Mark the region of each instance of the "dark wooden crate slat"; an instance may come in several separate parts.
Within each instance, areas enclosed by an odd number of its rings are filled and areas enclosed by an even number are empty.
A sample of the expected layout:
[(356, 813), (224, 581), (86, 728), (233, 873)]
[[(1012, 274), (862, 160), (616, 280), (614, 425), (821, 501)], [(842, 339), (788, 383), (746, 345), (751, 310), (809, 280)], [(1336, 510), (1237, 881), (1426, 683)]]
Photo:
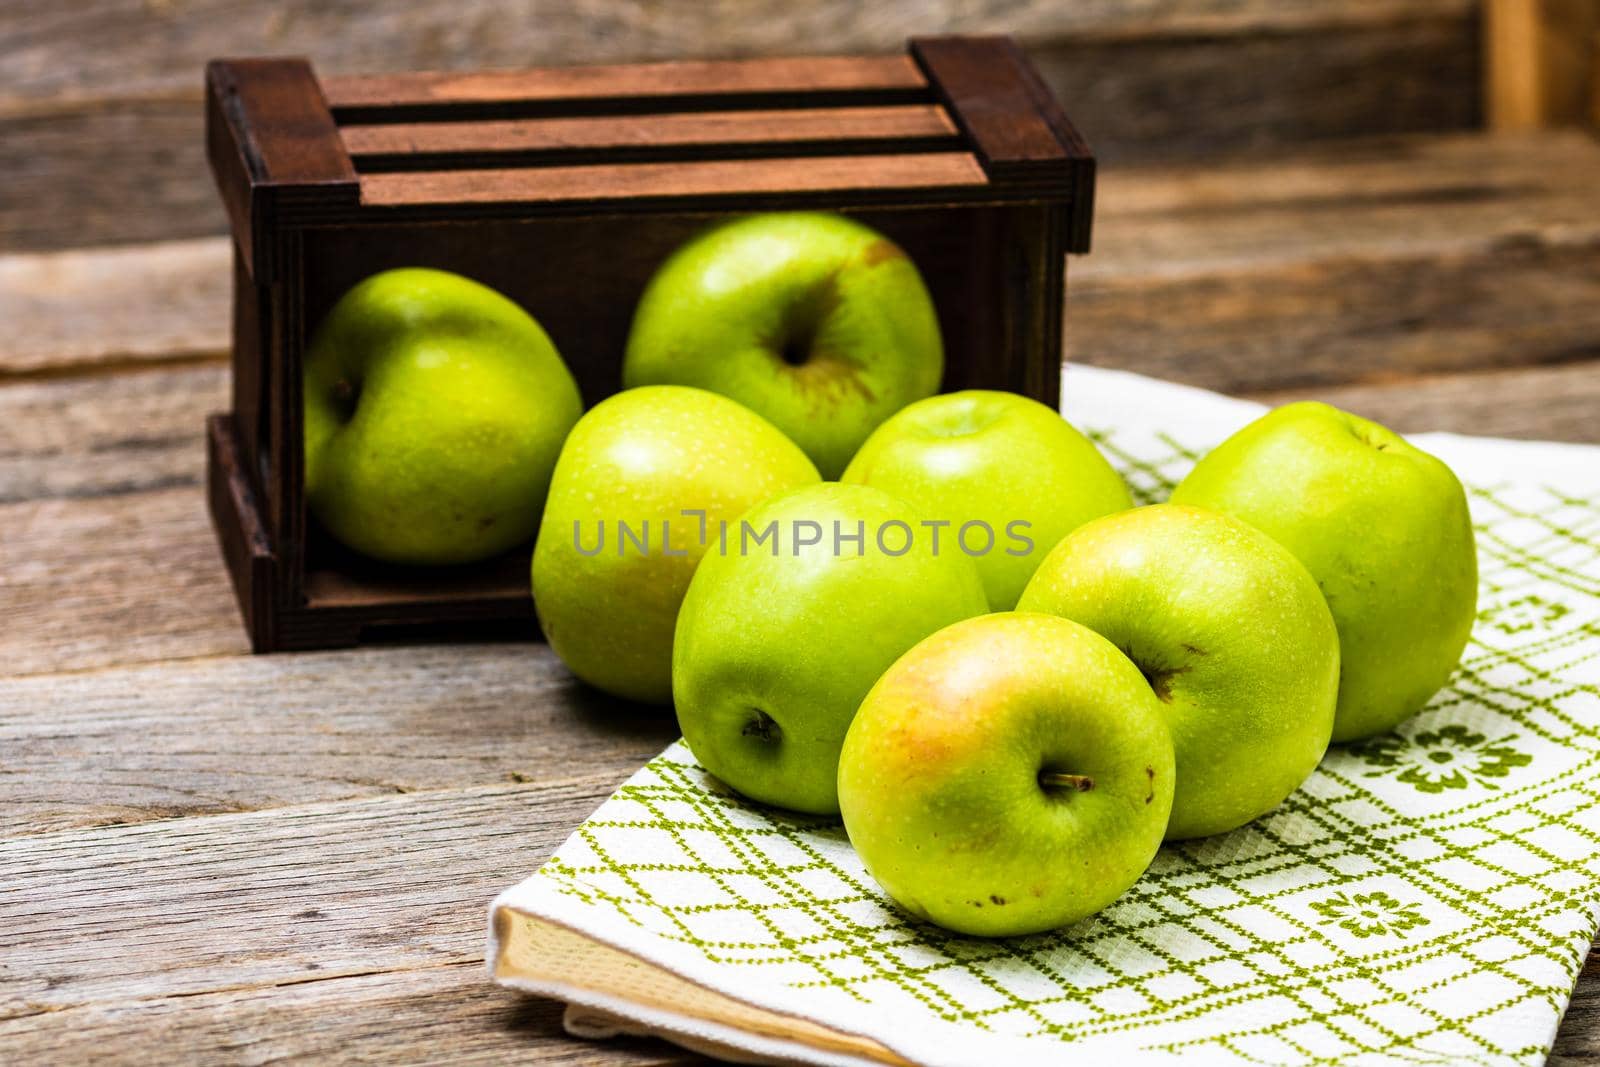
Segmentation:
[(630, 164), (373, 174), (361, 177), (362, 205), (374, 207), (503, 203), (522, 204), (730, 197), (753, 194), (919, 190), (980, 189), (988, 183), (980, 165), (969, 152), (938, 153)]
[(359, 609), (405, 605), (444, 604), (463, 599), (491, 599), (497, 602), (496, 612), (533, 619), (530, 586), (531, 544), (524, 544), (501, 555), (477, 564), (457, 566), (441, 571), (424, 568), (403, 570), (375, 565), (333, 545), (325, 547), (320, 566), (308, 567), (304, 584), (305, 599), (309, 608), (346, 608)]
[(359, 170), (439, 168), (438, 156), (454, 157), (452, 163), (514, 155), (522, 162), (568, 160), (580, 153), (616, 160), (628, 152), (693, 150), (700, 154), (737, 150), (771, 155), (822, 154), (840, 150), (889, 152), (954, 147), (960, 133), (943, 108), (933, 104), (710, 112), (533, 119), (345, 125), (339, 131)]
[(878, 55), (666, 62), (608, 66), (576, 66), (514, 71), (438, 72), (324, 79), (323, 88), (331, 107), (342, 114), (384, 116), (447, 106), (459, 113), (476, 105), (534, 105), (553, 102), (587, 110), (601, 106), (626, 106), (625, 101), (654, 101), (656, 111), (675, 99), (707, 101), (798, 95), (801, 100), (817, 94), (917, 93), (926, 90), (926, 80), (917, 65), (906, 55)]
[(269, 602), (276, 563), (255, 497), (253, 484), (234, 429), (233, 416), (215, 414), (206, 420), (208, 459), (207, 505), (220, 543), (223, 559), (255, 650), (264, 651), (274, 646), (275, 615)]
[(266, 282), (274, 271), (270, 234), (278, 210), (285, 204), (330, 206), (354, 204), (358, 194), (355, 172), (316, 78), (306, 60), (289, 58), (219, 61), (208, 64), (208, 155), (239, 243), (257, 281)]
[(1093, 182), (1093, 158), (1086, 144), (1014, 41), (1007, 37), (946, 37), (913, 39), (910, 52), (926, 73), (931, 85), (971, 143), (987, 174), (996, 182), (1030, 187), (1074, 202), (1066, 245), (1068, 252), (1088, 251)]

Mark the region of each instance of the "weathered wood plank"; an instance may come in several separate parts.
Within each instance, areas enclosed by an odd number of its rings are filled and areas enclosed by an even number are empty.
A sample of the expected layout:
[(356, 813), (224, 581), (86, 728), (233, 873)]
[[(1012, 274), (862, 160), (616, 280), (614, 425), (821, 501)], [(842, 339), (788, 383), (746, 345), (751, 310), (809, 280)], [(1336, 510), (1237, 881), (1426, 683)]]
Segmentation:
[(907, 141), (919, 144), (954, 140), (958, 131), (944, 109), (932, 103), (841, 108), (813, 108), (473, 121), (383, 123), (341, 126), (344, 146), (364, 169), (412, 156), (449, 156), (489, 162), (505, 155), (548, 159), (582, 153), (678, 149), (693, 146), (720, 150), (780, 142), (814, 148)]
[(1103, 177), (1094, 254), (1078, 262), (1078, 278), (1096, 283), (1141, 276), (1174, 277), (1291, 265), (1297, 261), (1345, 256), (1412, 255), (1483, 249), (1528, 232), (1580, 242), (1598, 226), (1593, 209), (1593, 181), (1600, 172), (1600, 142), (1577, 130), (1515, 135), (1462, 135), (1377, 138), (1283, 150), (1271, 155), (1211, 161), (1205, 165), (1150, 165), (1115, 168)]
[(798, 5), (777, 0), (741, 5), (736, 18), (717, 5), (596, 2), (551, 6), (534, 19), (495, 0), (462, 0), (444, 7), (424, 0), (355, 0), (332, 7), (310, 0), (264, 5), (241, 0), (191, 0), (179, 6), (128, 0), (77, 0), (65, 5), (10, 4), (0, 10), (0, 85), (11, 99), (147, 94), (191, 86), (207, 59), (225, 54), (305, 54), (334, 73), (626, 62), (637, 60), (792, 54), (798, 41), (824, 43), (829, 51), (845, 54), (897, 49), (908, 35), (939, 33), (1014, 33), (1028, 42), (1065, 36), (1120, 37), (1309, 30), (1471, 16), (1472, 0), (1080, 0), (1072, 4), (1006, 0), (901, 0), (869, 7), (845, 0)]
[(244, 810), (546, 777), (600, 775), (620, 780), (679, 735), (672, 711), (618, 701), (577, 683), (544, 644), (532, 643), (386, 647), (293, 656), (191, 660), (109, 671), (0, 680), (0, 750), (5, 751), (5, 773), (0, 776), (0, 838), (87, 825)]
[(0, 620), (0, 661), (10, 676), (246, 652), (248, 644), (198, 486), (77, 499), (47, 499), (0, 505)]
[(562, 778), (553, 766), (538, 784), (506, 785), (47, 834), (0, 841), (0, 868), (6, 871), (7, 892), (0, 896), (0, 929), (4, 929), (8, 964), (0, 973), (0, 1015), (15, 1027), (29, 1017), (90, 1003), (178, 997), (482, 961), (485, 906), (497, 891), (534, 869), (613, 789), (622, 776), (615, 773)]
[[(114, 367), (143, 362), (221, 358), (227, 352), (232, 269), (227, 238), (206, 239), (41, 254), (0, 254), (0, 379), (51, 372), (62, 367)], [(31, 205), (29, 213), (50, 213), (49, 200)], [(140, 214), (128, 210), (124, 201), (120, 214)]]
[(225, 409), (228, 402), (228, 370), (218, 363), (197, 366), (13, 383), (0, 389), (0, 504), (50, 497), (78, 497), (132, 492), (200, 484), (204, 467), (203, 419), (205, 412)]
[(1547, 1063), (1556, 1067), (1574, 1067), (1579, 1064), (1600, 1064), (1600, 953), (1596, 947), (1592, 947), (1560, 1027)]
[(1337, 385), (1250, 394), (1251, 398), (1274, 404), (1296, 399), (1318, 399), (1352, 411), (1408, 433), (1435, 430), (1490, 436), (1592, 443), (1600, 443), (1600, 358), (1567, 365), (1457, 374), (1351, 385)]
[[(131, 100), (88, 100), (8, 113), (0, 101), (0, 170), (7, 178), (0, 186), (0, 253), (176, 239), (227, 232), (226, 218), (206, 165), (199, 65), (188, 72), (183, 95)], [(0, 42), (0, 69), (14, 55)], [(0, 19), (20, 5), (0, 5)]]
[(1127, 368), (1225, 391), (1312, 387), (1356, 380), (1585, 359), (1600, 351), (1600, 223), (1592, 209), (1592, 191), (1600, 181), (1600, 146), (1579, 133), (1520, 138), (1418, 138), (1298, 153), (1281, 160), (1184, 170), (1162, 168), (1107, 172), (1102, 184), (1095, 253), (1075, 265), (1068, 302), (1067, 355), (1072, 360)]
[(1028, 53), (1102, 162), (1217, 157), (1333, 138), (1463, 130), (1479, 125), (1477, 31), (1473, 18), (1454, 17), (1306, 32), (1267, 32), (1112, 40), (1071, 38), (1028, 41)]
[(560, 1035), (556, 1005), (496, 991), (482, 972), (483, 908), (496, 891), (539, 864), (627, 773), (611, 773), (517, 785), (45, 835), (0, 843), (0, 865), (8, 874), (0, 911), (8, 965), (0, 971), (0, 1050), (13, 1063), (81, 1058), (112, 1062), (343, 1057), (503, 1061), (514, 1053), (556, 1063), (688, 1062), (683, 1054), (656, 1042), (575, 1043)]
[(832, 192), (858, 195), (864, 191), (910, 190), (926, 196), (980, 191), (985, 184), (984, 170), (970, 152), (958, 151), (921, 154), (588, 165), (584, 166), (370, 174), (361, 177), (362, 202), (377, 207), (406, 207), (419, 205), (521, 203), (539, 205), (567, 202), (602, 205), (610, 209), (643, 200), (696, 202), (699, 198), (739, 195)]
[(140, 1065), (176, 1059), (259, 1063), (302, 1062), (433, 1062), (501, 1064), (511, 1060), (560, 1067), (703, 1063), (702, 1059), (661, 1041), (635, 1039), (589, 1042), (568, 1038), (561, 1026), (562, 1005), (553, 1000), (511, 996), (487, 982), (481, 960), (412, 970), (301, 981), (286, 984), (179, 997), (96, 1003), (0, 1023), (0, 1052), (19, 1062), (92, 1062), (98, 1065)]
[(725, 93), (765, 95), (814, 91), (912, 91), (926, 88), (927, 81), (913, 60), (901, 53), (869, 56), (810, 55), (774, 57), (764, 60), (676, 59), (652, 63), (596, 64), (525, 70), (454, 71), (387, 74), (357, 78), (328, 77), (323, 84), (328, 102), (335, 109), (363, 109), (396, 106), (406, 111), (419, 106), (457, 102), (485, 104), (506, 101), (535, 100), (548, 103), (589, 98), (717, 97)]

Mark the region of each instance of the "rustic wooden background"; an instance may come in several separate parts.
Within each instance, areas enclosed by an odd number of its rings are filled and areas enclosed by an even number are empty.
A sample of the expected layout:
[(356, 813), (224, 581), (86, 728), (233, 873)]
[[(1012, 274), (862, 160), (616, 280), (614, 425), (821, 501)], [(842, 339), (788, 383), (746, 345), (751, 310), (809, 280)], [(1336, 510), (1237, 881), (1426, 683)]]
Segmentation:
[[(1314, 395), (1408, 428), (1600, 441), (1600, 148), (1587, 130), (1542, 127), (1537, 78), (1501, 98), (1485, 83), (1487, 15), (1476, 0), (985, 0), (845, 2), (583, 0), (574, 4), (400, 0), (56, 0), (0, 4), (0, 1003), (0, 1059), (247, 1062), (300, 1057), (652, 1062), (685, 1058), (661, 1043), (588, 1046), (563, 1039), (554, 1005), (505, 995), (483, 980), (481, 918), (489, 896), (539, 863), (621, 779), (675, 736), (671, 721), (576, 689), (541, 645), (448, 646), (250, 658), (203, 507), (201, 416), (225, 403), (228, 251), (200, 140), (200, 65), (215, 54), (307, 53), (329, 73), (898, 47), (908, 33), (999, 30), (1019, 34), (1105, 161), (1094, 255), (1071, 264), (1069, 355), (1268, 399)], [(1600, 974), (1583, 980), (1556, 1047), (1557, 1059), (1600, 1060)], [(1517, 120), (1518, 134), (1485, 131), (1486, 100)], [(1503, 26), (1509, 2), (1486, 0)]]

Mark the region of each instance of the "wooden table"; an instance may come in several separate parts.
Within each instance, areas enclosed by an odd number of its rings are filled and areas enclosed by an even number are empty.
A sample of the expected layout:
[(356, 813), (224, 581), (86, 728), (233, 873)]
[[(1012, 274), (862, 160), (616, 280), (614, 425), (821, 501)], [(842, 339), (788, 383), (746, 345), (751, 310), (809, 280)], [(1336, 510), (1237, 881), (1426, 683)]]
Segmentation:
[[(201, 501), (201, 416), (224, 405), (227, 245), (209, 239), (84, 252), (0, 256), (0, 763), (0, 1060), (257, 1062), (282, 1058), (674, 1063), (687, 1057), (659, 1042), (580, 1044), (562, 1036), (556, 1004), (511, 996), (487, 982), (482, 963), (484, 905), (496, 891), (534, 869), (622, 779), (676, 736), (670, 714), (622, 705), (576, 687), (542, 644), (394, 647), (276, 657), (250, 657)], [(1106, 173), (1094, 256), (1073, 265), (1068, 354), (1270, 399), (1316, 395), (1409, 430), (1437, 429), (1600, 442), (1600, 146), (1575, 133), (1506, 140), (1445, 135), (1332, 147), (1248, 162)], [(1556, 1048), (1560, 1058), (1600, 1061), (1600, 972), (1583, 977)]]

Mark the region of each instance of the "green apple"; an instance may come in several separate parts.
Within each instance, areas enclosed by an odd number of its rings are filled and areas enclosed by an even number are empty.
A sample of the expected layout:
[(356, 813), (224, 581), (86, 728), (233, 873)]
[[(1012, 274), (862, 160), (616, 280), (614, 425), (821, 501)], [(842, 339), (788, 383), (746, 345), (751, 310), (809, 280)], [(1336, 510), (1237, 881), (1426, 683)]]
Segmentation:
[(1338, 689), (1339, 647), (1334, 623), (1311, 575), (1287, 550), (1245, 522), (1211, 510), (1167, 504), (1134, 509), (1092, 521), (1066, 537), (1046, 558), (1021, 598), (1018, 609), (1056, 614), (1090, 627), (1121, 649), (1143, 673), (1166, 712), (1176, 753), (1177, 779), (1168, 839), (1184, 839), (1229, 831), (1273, 809), (1312, 773), (1329, 744)]
[(898, 660), (869, 692), (847, 734), (839, 764), (839, 801), (850, 841), (875, 879), (908, 912), (961, 933), (991, 936), (1031, 934), (1067, 925), (1105, 908), (1137, 880), (1158, 851), (1174, 796), (1174, 752), (1162, 709), (1138, 669), (1108, 641), (1079, 624), (1046, 614), (998, 613), (957, 623), (927, 638)]
[[(763, 802), (812, 813), (838, 812), (836, 777), (840, 745), (861, 699), (886, 668), (921, 639), (948, 624), (986, 611), (981, 581), (970, 560), (957, 552), (933, 550), (931, 535), (912, 508), (880, 490), (828, 482), (787, 492), (753, 509), (703, 561), (682, 604), (673, 655), (673, 691), (680, 727), (698, 762), (737, 791)], [(770, 530), (771, 542), (753, 540)]]
[(310, 511), (334, 538), (368, 556), (405, 564), (453, 564), (488, 558), (529, 540), (534, 535), (559, 449), (583, 409), (576, 384), (545, 332), (533, 318), (505, 296), (468, 278), (438, 270), (406, 267), (370, 276), (343, 295), (319, 326), (304, 358), (303, 385), (305, 494)]
[(1060, 539), (1088, 520), (1133, 506), (1126, 484), (1093, 445), (1054, 410), (1027, 397), (1009, 392), (970, 390), (923, 399), (906, 407), (877, 428), (851, 461), (841, 480), (877, 486), (905, 500), (931, 516), (949, 521), (957, 548), (974, 556), (992, 611), (1011, 610), (1043, 557)]
[(820, 480), (816, 469), (796, 445), (755, 413), (719, 395), (687, 387), (663, 386), (623, 391), (597, 404), (575, 425), (557, 462), (532, 561), (532, 585), (537, 615), (550, 646), (579, 678), (609, 693), (642, 702), (665, 703), (671, 699), (672, 642), (679, 607), (696, 567), (721, 526), (777, 492)]
[(1350, 741), (1384, 733), (1423, 707), (1455, 670), (1476, 615), (1477, 569), (1474, 536), (1464, 490), (1448, 466), (1382, 426), (1321, 403), (1303, 402), (1282, 406), (1245, 427), (1206, 456), (1175, 490), (1172, 500), (1215, 508), (1252, 523), (1289, 549), (1316, 579), (1329, 605), (1340, 636), (1342, 669), (1333, 741)]
[(870, 432), (898, 408), (936, 392), (943, 372), (943, 352), (935, 310), (916, 267), (896, 244), (864, 225), (834, 214), (787, 213), (745, 216), (708, 230), (674, 252), (651, 279), (637, 308), (623, 364), (624, 385), (676, 384), (700, 387), (732, 397), (770, 420), (803, 448), (826, 477), (835, 479)]

